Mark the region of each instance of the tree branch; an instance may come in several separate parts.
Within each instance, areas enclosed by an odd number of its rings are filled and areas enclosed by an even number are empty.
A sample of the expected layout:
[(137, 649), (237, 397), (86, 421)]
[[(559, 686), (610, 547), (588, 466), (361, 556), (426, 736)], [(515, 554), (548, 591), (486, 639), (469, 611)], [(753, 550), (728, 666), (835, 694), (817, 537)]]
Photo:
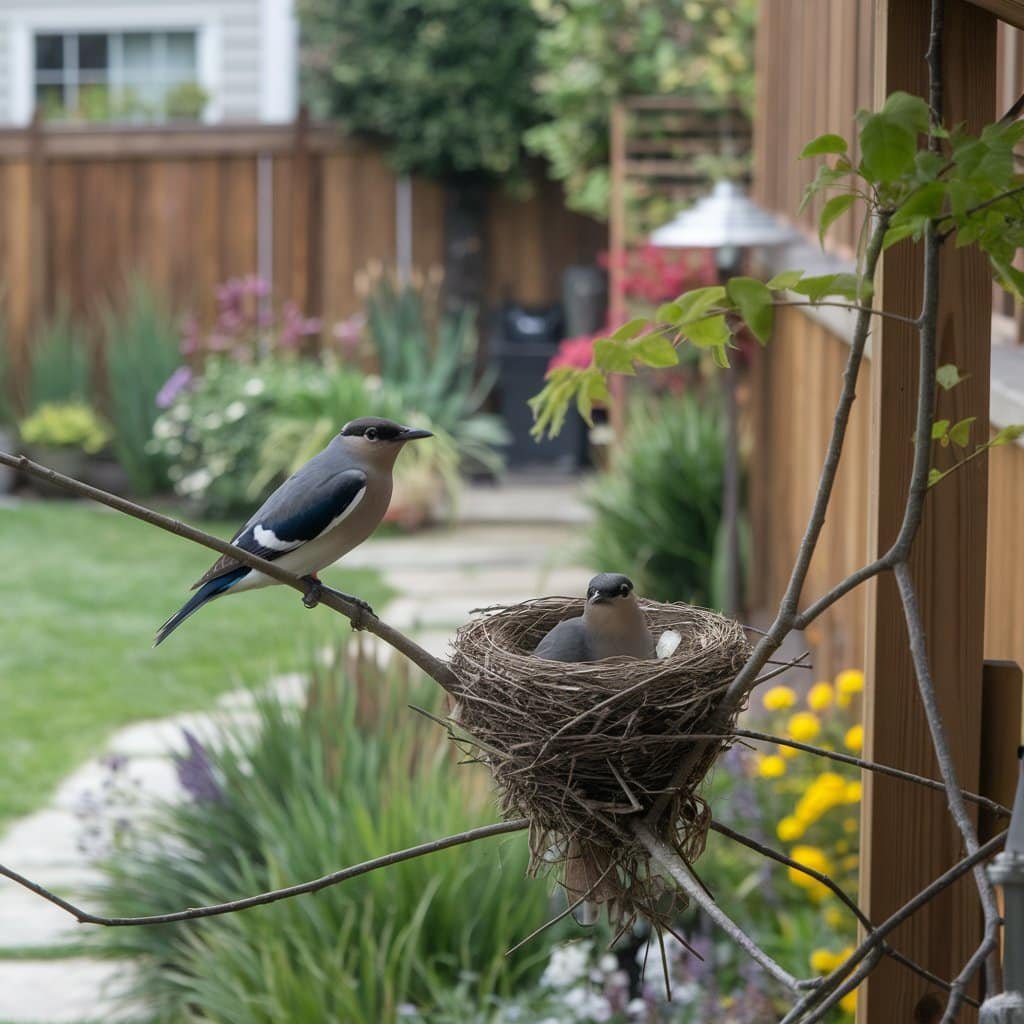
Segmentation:
[[(113, 494), (83, 483), (27, 459), (0, 452), (0, 463), (61, 487), (71, 493), (87, 497), (132, 517), (231, 557), (306, 595), (311, 588), (307, 581), (271, 562), (182, 522)], [(448, 665), (428, 652), (408, 637), (373, 615), (366, 615), (362, 609), (335, 593), (325, 590), (319, 602), (349, 619), (355, 628), (361, 628), (377, 636), (415, 664), (447, 691), (457, 692), (458, 681)]]
[(232, 901), (163, 914), (134, 917), (107, 917), (90, 913), (4, 865), (0, 865), (0, 874), (26, 888), (75, 917), (79, 923), (115, 927), (163, 924), (233, 913), (326, 888), (378, 869), (492, 836), (521, 831), (529, 827), (526, 819), (516, 819), (480, 827), (398, 851), (337, 871), (313, 880)]

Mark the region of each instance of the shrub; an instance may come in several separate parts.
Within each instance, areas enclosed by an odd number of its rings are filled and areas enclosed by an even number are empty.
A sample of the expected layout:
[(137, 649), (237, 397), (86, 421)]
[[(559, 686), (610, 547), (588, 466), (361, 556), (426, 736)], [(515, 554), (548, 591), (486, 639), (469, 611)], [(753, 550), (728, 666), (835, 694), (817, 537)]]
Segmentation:
[(725, 452), (724, 429), (716, 406), (702, 406), (696, 399), (686, 396), (635, 410), (631, 417), (627, 439), (617, 452), (611, 470), (600, 475), (589, 490), (588, 501), (596, 516), (588, 542), (594, 567), (606, 571), (624, 571), (632, 577), (640, 594), (657, 600), (684, 600), (703, 605), (716, 602), (716, 553), (721, 547), (722, 486)]
[[(260, 733), (252, 743), (229, 742), (210, 755), (195, 743), (181, 773), (193, 794), (192, 802), (162, 811), (148, 827), (140, 828), (106, 865), (104, 903), (115, 914), (136, 914), (205, 903), (317, 877), (335, 869), (494, 820), (489, 783), (481, 771), (456, 765), (455, 751), (442, 730), (408, 709), (407, 703), (436, 708), (436, 691), (364, 664), (315, 676), (305, 706), (294, 710), (270, 700), (259, 702)], [(488, 993), (504, 994), (535, 977), (553, 939), (546, 935), (510, 958), (504, 952), (544, 921), (548, 901), (543, 885), (524, 879), (528, 856), (526, 836), (517, 834), (409, 861), (312, 894), (201, 923), (109, 932), (98, 938), (114, 956), (137, 956), (138, 992), (154, 1009), (158, 1021), (229, 1020), (234, 1024), (296, 1020), (381, 1024), (394, 1021), (404, 1003), (427, 1007), (460, 984), (480, 999)]]
[(101, 450), (110, 438), (110, 430), (87, 404), (76, 402), (54, 403), (42, 404), (37, 410), (19, 424), (19, 431), (24, 442), (35, 445), (80, 449), (92, 455)]
[(157, 405), (157, 395), (180, 362), (178, 328), (173, 318), (142, 281), (133, 281), (127, 289), (123, 303), (119, 308), (107, 307), (103, 317), (109, 407), (114, 429), (114, 452), (134, 491), (142, 496), (168, 487), (168, 460), (165, 455), (146, 449), (153, 425), (160, 411)]

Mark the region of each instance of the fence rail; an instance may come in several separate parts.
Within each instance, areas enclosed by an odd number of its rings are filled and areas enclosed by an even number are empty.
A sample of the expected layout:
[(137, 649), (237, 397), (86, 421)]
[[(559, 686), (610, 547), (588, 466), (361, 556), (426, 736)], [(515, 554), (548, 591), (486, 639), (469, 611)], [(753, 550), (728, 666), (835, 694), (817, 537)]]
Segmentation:
[[(90, 321), (104, 301), (115, 297), (129, 274), (141, 275), (178, 307), (209, 315), (217, 282), (258, 270), (271, 279), (275, 294), (333, 322), (360, 309), (355, 274), (371, 260), (395, 264), (398, 177), (376, 147), (342, 135), (336, 128), (299, 119), (294, 125), (139, 128), (66, 128), (36, 124), (25, 130), (0, 130), (0, 286), (13, 367), (21, 375), (38, 325), (62, 306)], [(492, 306), (508, 299), (539, 305), (559, 300), (563, 268), (574, 263), (591, 263), (605, 244), (605, 227), (565, 209), (561, 188), (536, 167), (529, 196), (519, 199), (496, 187), (488, 193), (484, 238), (487, 302)], [(435, 182), (415, 178), (411, 184), (412, 264), (423, 269), (443, 263), (445, 189)]]

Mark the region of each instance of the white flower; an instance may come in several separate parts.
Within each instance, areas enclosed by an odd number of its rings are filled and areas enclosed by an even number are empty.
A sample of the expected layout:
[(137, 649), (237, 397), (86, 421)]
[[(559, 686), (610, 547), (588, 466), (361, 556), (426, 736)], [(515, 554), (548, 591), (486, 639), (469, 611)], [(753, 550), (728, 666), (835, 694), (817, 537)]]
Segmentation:
[(562, 989), (572, 984), (585, 975), (590, 951), (590, 943), (579, 942), (565, 945), (552, 951), (551, 957), (541, 979), (541, 984)]
[(647, 1003), (642, 998), (637, 998), (630, 1001), (626, 1007), (626, 1014), (631, 1019), (640, 1019), (647, 1016)]
[(180, 481), (177, 488), (179, 492), (188, 495), (193, 495), (202, 493), (209, 485), (213, 479), (212, 474), (206, 469), (200, 469), (189, 474)]
[(191, 416), (191, 408), (187, 402), (179, 402), (174, 405), (170, 411), (171, 416), (181, 422), (186, 422)]
[(230, 423), (236, 422), (244, 416), (246, 411), (246, 405), (237, 399), (229, 404), (225, 410), (224, 417), (225, 422)]
[(566, 1006), (574, 1012), (578, 1020), (594, 1021), (598, 1024), (610, 1020), (612, 1011), (608, 1001), (600, 994), (582, 986), (578, 986), (565, 992), (564, 999)]
[(261, 395), (265, 389), (265, 384), (263, 380), (254, 377), (249, 379), (243, 387), (243, 393), (248, 396), (253, 397)]
[(606, 974), (610, 974), (618, 970), (619, 965), (618, 958), (614, 955), (610, 953), (606, 953), (600, 958), (599, 965), (600, 970)]
[(163, 440), (178, 436), (181, 431), (180, 426), (172, 419), (168, 417), (160, 417), (155, 422), (153, 426), (153, 434), (156, 439)]
[(374, 393), (380, 390), (382, 383), (381, 376), (373, 374), (369, 374), (364, 377), (363, 384), (368, 392)]
[(221, 415), (216, 413), (210, 413), (203, 417), (202, 424), (203, 428), (207, 430), (216, 430), (222, 425), (223, 419)]
[(173, 457), (178, 455), (181, 453), (183, 446), (179, 440), (173, 439), (168, 441), (164, 447), (164, 450), (167, 455)]

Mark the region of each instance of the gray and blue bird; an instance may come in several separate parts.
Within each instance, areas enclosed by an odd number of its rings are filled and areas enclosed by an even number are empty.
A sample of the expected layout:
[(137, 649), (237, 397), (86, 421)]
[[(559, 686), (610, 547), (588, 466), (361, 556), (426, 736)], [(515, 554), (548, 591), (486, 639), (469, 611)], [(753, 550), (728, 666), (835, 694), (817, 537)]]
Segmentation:
[[(370, 417), (349, 421), (325, 448), (279, 486), (232, 539), (232, 543), (316, 584), (303, 601), (312, 608), (324, 588), (315, 575), (367, 539), (381, 522), (392, 498), (394, 462), (407, 441), (433, 436), (429, 431), (405, 426), (386, 419)], [(203, 605), (224, 596), (271, 585), (278, 581), (228, 556), (223, 554), (193, 586), (196, 593), (159, 628), (154, 643), (155, 647)], [(352, 595), (340, 594), (371, 614), (369, 605)]]

